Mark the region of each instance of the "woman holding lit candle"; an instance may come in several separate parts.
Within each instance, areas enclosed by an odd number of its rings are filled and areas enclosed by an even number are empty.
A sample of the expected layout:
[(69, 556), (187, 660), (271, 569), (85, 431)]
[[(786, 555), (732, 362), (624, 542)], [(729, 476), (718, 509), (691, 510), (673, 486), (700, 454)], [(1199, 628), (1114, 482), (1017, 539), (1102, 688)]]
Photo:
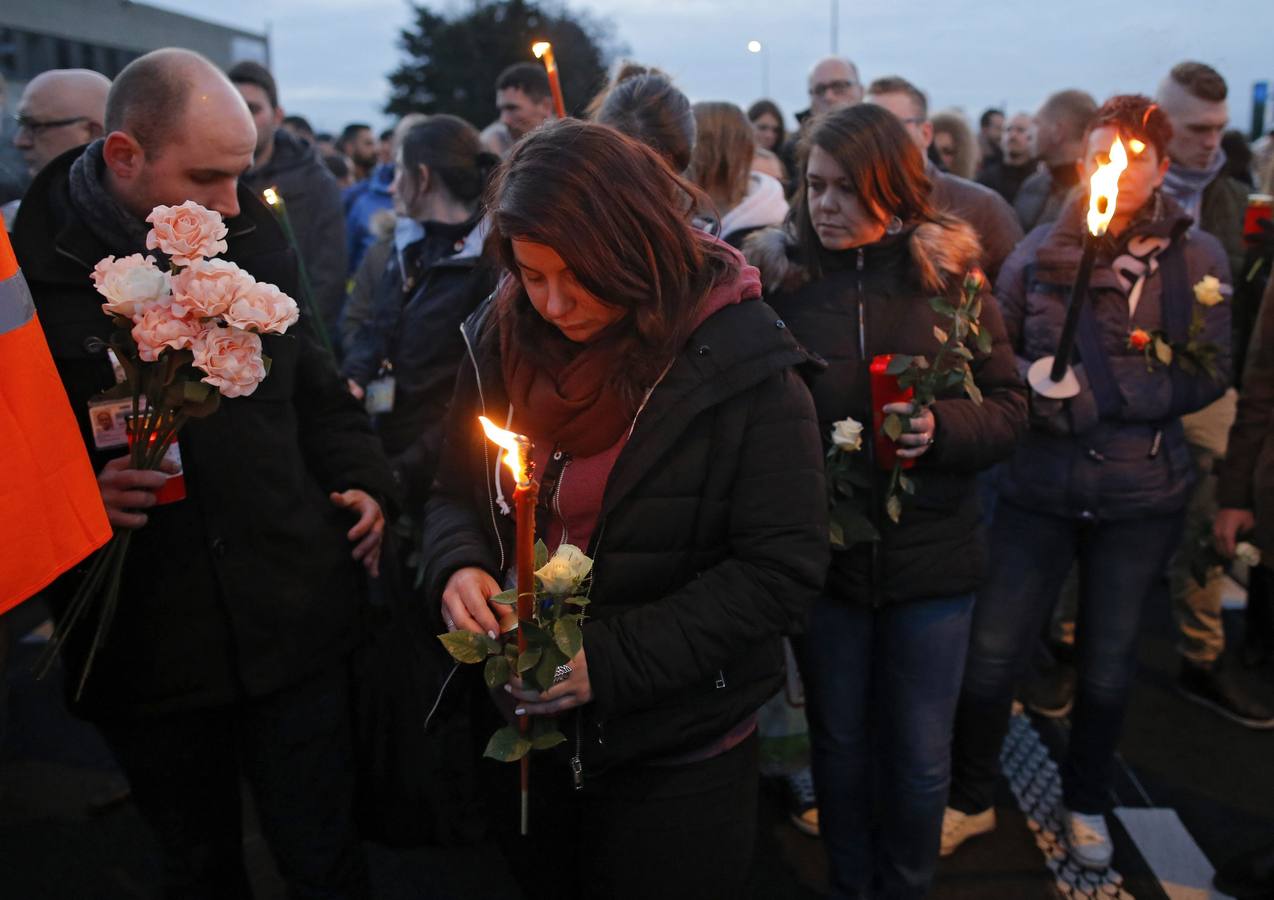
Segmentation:
[[(512, 869), (529, 897), (733, 897), (744, 890), (755, 827), (757, 772), (756, 711), (782, 682), (781, 634), (800, 623), (825, 571), (827, 529), (820, 443), (811, 399), (793, 368), (811, 360), (760, 297), (759, 278), (736, 251), (692, 229), (684, 212), (702, 199), (650, 149), (604, 126), (567, 120), (544, 127), (515, 146), (488, 193), (494, 241), (510, 274), (492, 299), (463, 328), (469, 351), (453, 401), (446, 445), (426, 517), (426, 589), (441, 600), (444, 625), (495, 634), (503, 608), (489, 602), (507, 581), (512, 560), (511, 480), (478, 427), (479, 414), (530, 439), (540, 495), (538, 529), (551, 551), (564, 542), (583, 548), (595, 560), (583, 648), (554, 687), (541, 696), (510, 683), (515, 715), (558, 715), (567, 744), (532, 759), (530, 838), (506, 840)], [(489, 764), (489, 780), (512, 778), (515, 767)], [(518, 820), (511, 811), (492, 816), (497, 828)], [(517, 795), (504, 783), (492, 795), (497, 802)]]
[[(1073, 564), (1079, 564), (1078, 681), (1068, 752), (1061, 769), (1065, 807), (1059, 814), (1075, 860), (1096, 870), (1108, 866), (1112, 850), (1104, 816), (1132, 674), (1141, 607), (1160, 580), (1179, 540), (1194, 470), (1179, 418), (1216, 400), (1228, 382), (1230, 314), (1219, 292), (1196, 299), (1195, 287), (1208, 275), (1228, 283), (1228, 263), (1217, 240), (1190, 228), (1190, 218), (1159, 189), (1170, 161), (1164, 153), (1172, 132), (1166, 116), (1147, 97), (1115, 96), (1100, 108), (1086, 138), (1083, 184), (1119, 154), (1116, 139), (1127, 153), (1107, 237), (1098, 242), (1088, 294), (1080, 309), (1072, 366), (1081, 390), (1067, 401), (1031, 395), (1031, 429), (1023, 446), (1002, 473), (991, 536), (992, 572), (979, 594), (954, 743), (954, 782), (944, 828), (944, 853), (952, 852), (963, 840), (995, 828), (994, 786), (1016, 678)], [(1056, 352), (1082, 253), (1089, 201), (1073, 197), (1056, 222), (1036, 228), (1005, 263), (996, 291), (1021, 369)], [(1217, 347), (1216, 377), (1147, 353), (1147, 338), (1157, 332), (1170, 341), (1183, 341), (1195, 315), (1203, 326), (1197, 338)]]
[(805, 678), (820, 831), (828, 853), (833, 897), (921, 897), (927, 890), (937, 862), (939, 835), (947, 788), (949, 740), (975, 589), (984, 573), (986, 550), (981, 528), (976, 474), (1011, 453), (1025, 427), (1025, 402), (997, 309), (984, 287), (981, 321), (992, 337), (991, 353), (975, 353), (971, 370), (983, 397), (981, 405), (952, 389), (922, 410), (878, 394), (868, 367), (877, 355), (900, 353), (936, 357), (940, 346), (934, 330), (951, 327), (929, 304), (935, 295), (955, 300), (981, 249), (969, 225), (932, 209), (922, 155), (897, 117), (880, 106), (860, 105), (830, 113), (812, 126), (801, 154), (801, 190), (787, 227), (760, 232), (744, 245), (750, 259), (760, 264), (771, 301), (798, 338), (830, 364), (810, 381), (824, 436), (846, 417), (870, 424), (877, 409), (907, 417), (898, 454), (914, 462), (915, 494), (905, 497), (897, 524), (885, 513), (888, 472), (877, 465), (877, 456), (892, 451), (891, 442), (868, 425), (852, 458), (861, 485), (861, 509), (881, 537), (834, 553), (823, 596), (816, 600), (804, 641), (795, 641)]

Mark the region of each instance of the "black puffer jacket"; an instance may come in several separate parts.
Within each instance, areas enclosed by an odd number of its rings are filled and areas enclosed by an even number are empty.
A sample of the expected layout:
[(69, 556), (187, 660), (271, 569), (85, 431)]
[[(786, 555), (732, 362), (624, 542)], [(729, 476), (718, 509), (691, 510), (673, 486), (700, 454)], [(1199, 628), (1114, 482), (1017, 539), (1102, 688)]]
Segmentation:
[(494, 289), (494, 271), (481, 260), (485, 229), (472, 220), (458, 225), (425, 224), (425, 236), (398, 253), (390, 252), (375, 291), (372, 318), (359, 329), (342, 362), (342, 373), (364, 387), (385, 368), (396, 379), (393, 410), (374, 417), (373, 423), (401, 483), (409, 508), (422, 507), (432, 482), (444, 434), (447, 409), (465, 347), (458, 327)]
[[(382, 498), (395, 492), (390, 471), (366, 417), (340, 380), (330, 355), (317, 344), (304, 318), (285, 335), (263, 335), (264, 350), (273, 362), (268, 376), (251, 396), (225, 400), (211, 417), (191, 421), (178, 435), (188, 495), (184, 501), (151, 509), (149, 524), (133, 533), (113, 630), (94, 664), (78, 711), (89, 717), (125, 716), (204, 708), (275, 691), (334, 664), (359, 641), (364, 577), (344, 534), (353, 523), (350, 514), (331, 505), (327, 493), (357, 487)], [(94, 263), (110, 253), (80, 220), (68, 201), (68, 172), (79, 150), (51, 162), (30, 188), (13, 241), (53, 355), (97, 470), (122, 451), (94, 452), (86, 407), (89, 398), (115, 383), (104, 345), (113, 327), (89, 278)], [(222, 256), (290, 294), (296, 289), (296, 260), (273, 216), (251, 191), (239, 186), (240, 216), (227, 221), (229, 251)], [(96, 621), (86, 619), (73, 634), (63, 653), (71, 672), (79, 672)], [(71, 596), (84, 566), (49, 589), (56, 610)]]
[[(583, 631), (594, 700), (566, 727), (571, 752), (579, 754), (586, 773), (701, 748), (744, 720), (774, 694), (784, 676), (780, 634), (799, 628), (826, 572), (828, 553), (823, 468), (814, 410), (808, 391), (791, 367), (810, 361), (769, 307), (760, 301), (748, 301), (720, 310), (699, 327), (649, 399), (608, 479), (600, 517), (588, 552), (595, 560), (589, 620)], [(476, 566), (502, 578), (512, 555), (512, 520), (497, 510), (491, 478), (494, 458), (476, 421), (482, 411), (503, 422), (507, 408), (494, 329), (482, 329), (483, 308), (465, 328), (472, 353), (458, 380), (447, 441), (425, 523), (426, 587), (435, 604), (449, 575), (461, 567)]]
[[(850, 416), (867, 426), (863, 435), (871, 439), (872, 405), (868, 367), (873, 357), (888, 353), (918, 354), (933, 359), (939, 347), (932, 330), (949, 324), (930, 308), (928, 299), (939, 294), (954, 298), (967, 269), (976, 263), (980, 247), (968, 224), (954, 223), (947, 227), (929, 223), (861, 250), (822, 254), (823, 278), (811, 282), (792, 258), (795, 252), (783, 232), (773, 229), (755, 236), (745, 248), (749, 261), (761, 268), (769, 299), (800, 341), (827, 361), (829, 367), (810, 382), (824, 439), (829, 440), (832, 423)], [(864, 452), (854, 461), (873, 476), (875, 503), (866, 503), (883, 540), (834, 554), (827, 589), (836, 597), (874, 604), (956, 595), (973, 590), (983, 578), (987, 557), (975, 474), (1011, 454), (1027, 425), (1025, 396), (997, 306), (988, 292), (983, 294), (982, 322), (993, 336), (992, 353), (974, 359), (975, 380), (985, 398), (981, 405), (955, 393), (934, 403), (935, 443), (914, 468), (916, 495), (904, 498), (901, 524), (891, 524), (881, 510), (888, 473), (875, 470)], [(859, 315), (866, 326), (860, 350)]]

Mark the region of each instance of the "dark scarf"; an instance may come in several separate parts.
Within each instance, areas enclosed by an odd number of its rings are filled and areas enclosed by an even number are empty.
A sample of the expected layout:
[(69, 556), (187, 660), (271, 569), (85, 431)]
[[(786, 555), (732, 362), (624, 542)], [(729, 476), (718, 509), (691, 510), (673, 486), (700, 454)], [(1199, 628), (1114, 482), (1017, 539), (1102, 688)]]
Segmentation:
[[(501, 357), (505, 384), (514, 412), (515, 426), (540, 443), (550, 441), (574, 457), (589, 457), (615, 445), (631, 422), (636, 406), (622, 400), (612, 383), (616, 362), (613, 341), (605, 339), (584, 346), (569, 359), (555, 364), (545, 364), (538, 354), (528, 354), (517, 339), (514, 324), (506, 317), (501, 323)], [(513, 280), (508, 289), (517, 289)]]
[(73, 163), (69, 175), (69, 194), (71, 205), (84, 224), (105, 247), (115, 255), (126, 255), (146, 252), (146, 238), (149, 228), (147, 224), (123, 208), (107, 190), (103, 182), (104, 164), (102, 138), (89, 145)]

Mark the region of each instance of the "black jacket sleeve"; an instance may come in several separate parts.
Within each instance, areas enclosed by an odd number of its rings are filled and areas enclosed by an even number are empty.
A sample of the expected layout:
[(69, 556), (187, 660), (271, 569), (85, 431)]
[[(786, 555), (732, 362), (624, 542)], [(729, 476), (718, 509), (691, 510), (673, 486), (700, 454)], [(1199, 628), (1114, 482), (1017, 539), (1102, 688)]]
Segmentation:
[(728, 536), (729, 557), (666, 597), (584, 625), (584, 646), (595, 703), (603, 717), (646, 707), (714, 675), (747, 648), (803, 623), (808, 606), (823, 585), (830, 557), (822, 448), (813, 401), (797, 374), (787, 369), (754, 388), (730, 505)]

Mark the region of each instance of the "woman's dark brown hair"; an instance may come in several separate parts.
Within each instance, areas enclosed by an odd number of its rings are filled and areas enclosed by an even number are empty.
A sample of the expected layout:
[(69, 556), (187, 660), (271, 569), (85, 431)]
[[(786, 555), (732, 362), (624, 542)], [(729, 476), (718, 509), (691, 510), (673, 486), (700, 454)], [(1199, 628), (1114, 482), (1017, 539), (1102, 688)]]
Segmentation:
[(752, 128), (741, 109), (730, 102), (699, 102), (693, 108), (697, 130), (697, 136), (687, 176), (708, 194), (720, 212), (724, 214), (740, 203), (746, 194), (756, 147)]
[(490, 174), (500, 160), (483, 149), (478, 132), (466, 121), (450, 114), (436, 114), (410, 128), (402, 138), (401, 149), (404, 176), (413, 186), (417, 183), (419, 167), (425, 165), (433, 178), (437, 178), (456, 200), (467, 205), (475, 203), (482, 195)]
[(1155, 148), (1158, 160), (1167, 158), (1167, 148), (1173, 134), (1173, 128), (1166, 114), (1152, 99), (1142, 95), (1115, 95), (1104, 102), (1094, 115), (1085, 133), (1085, 145), (1088, 136), (1094, 130), (1101, 127), (1115, 127), (1123, 138), (1136, 138)]
[(945, 218), (936, 213), (929, 200), (932, 184), (925, 172), (924, 159), (902, 124), (894, 114), (875, 104), (859, 104), (831, 112), (816, 120), (799, 149), (800, 185), (788, 221), (813, 276), (820, 274), (817, 250), (821, 246), (811, 220), (806, 181), (809, 154), (813, 147), (819, 147), (842, 167), (854, 192), (866, 210), (874, 212), (883, 225), (896, 216), (904, 224), (941, 221)]
[[(511, 241), (516, 238), (549, 246), (561, 257), (579, 284), (607, 305), (625, 311), (625, 315), (597, 339), (612, 342), (615, 362), (613, 384), (626, 402), (636, 402), (687, 340), (703, 298), (734, 266), (732, 255), (689, 224), (686, 210), (706, 200), (694, 185), (678, 175), (650, 148), (606, 126), (569, 119), (543, 126), (520, 141), (497, 171), (488, 190), (486, 205), (493, 223), (490, 239), (509, 273), (519, 272)], [(535, 311), (518, 277), (508, 279), (496, 300), (501, 318), (513, 324), (515, 338), (526, 352), (563, 360), (577, 349)]]

